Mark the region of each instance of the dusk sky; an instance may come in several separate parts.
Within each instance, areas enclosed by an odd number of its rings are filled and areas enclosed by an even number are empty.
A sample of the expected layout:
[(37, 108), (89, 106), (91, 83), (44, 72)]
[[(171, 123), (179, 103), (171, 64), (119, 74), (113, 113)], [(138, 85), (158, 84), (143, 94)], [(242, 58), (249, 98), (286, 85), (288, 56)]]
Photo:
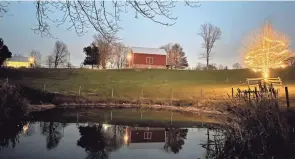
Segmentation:
[[(122, 15), (120, 25), (123, 29), (118, 34), (122, 42), (128, 46), (147, 47), (159, 47), (170, 42), (174, 42), (178, 43), (183, 47), (188, 59), (189, 65), (194, 66), (199, 62), (205, 63), (205, 59), (199, 59), (200, 55), (205, 50), (201, 47), (202, 39), (198, 34), (200, 30), (200, 25), (209, 22), (221, 28), (222, 34), (221, 39), (216, 42), (216, 47), (213, 48), (214, 55), (212, 63), (221, 64), (231, 67), (234, 62), (241, 62), (241, 56), (240, 49), (243, 38), (257, 28), (261, 27), (266, 20), (271, 20), (275, 29), (289, 36), (294, 51), (295, 45), (295, 2), (200, 2), (202, 7), (196, 8), (185, 7), (183, 2), (179, 2), (177, 7), (173, 10), (173, 15), (178, 16), (175, 25), (170, 27), (158, 24), (142, 17), (135, 19), (134, 11), (129, 11), (129, 13)], [(0, 35), (12, 53), (22, 54), (28, 56), (32, 49), (39, 50), (44, 58), (52, 52), (53, 46), (56, 39), (52, 39), (48, 37), (43, 38), (36, 34), (31, 29), (36, 25), (35, 5), (31, 2), (10, 2), (9, 11), (0, 21)], [(84, 59), (83, 47), (87, 46), (92, 42), (94, 33), (96, 35), (95, 29), (90, 29), (84, 36), (78, 36), (73, 29), (71, 32), (66, 29), (69, 24), (65, 24), (60, 27), (52, 26), (52, 34), (67, 44), (71, 55), (71, 61), (75, 66), (79, 66)]]

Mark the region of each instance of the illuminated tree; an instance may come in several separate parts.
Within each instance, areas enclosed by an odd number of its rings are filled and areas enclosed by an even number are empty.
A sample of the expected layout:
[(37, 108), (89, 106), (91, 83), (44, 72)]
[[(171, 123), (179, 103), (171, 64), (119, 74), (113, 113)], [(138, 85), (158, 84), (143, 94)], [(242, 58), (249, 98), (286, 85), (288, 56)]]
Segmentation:
[(280, 33), (275, 31), (272, 27), (270, 23), (269, 22), (264, 25), (264, 27), (248, 39), (246, 41), (245, 46), (246, 48), (244, 54), (244, 61), (246, 66), (256, 72), (262, 72), (263, 77), (266, 79), (269, 77), (269, 69), (284, 67), (285, 67), (284, 63), (289, 57), (291, 53), (290, 54), (289, 45), (289, 41), (287, 37)]

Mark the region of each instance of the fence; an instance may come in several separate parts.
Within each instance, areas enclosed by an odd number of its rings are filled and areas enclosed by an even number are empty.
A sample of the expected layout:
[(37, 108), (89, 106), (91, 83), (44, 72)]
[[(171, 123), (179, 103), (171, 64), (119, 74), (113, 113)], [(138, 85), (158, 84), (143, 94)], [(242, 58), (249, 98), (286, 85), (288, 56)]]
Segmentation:
[[(86, 88), (82, 85), (73, 84), (69, 84), (69, 86), (59, 86), (65, 89), (56, 89), (58, 84), (59, 83), (50, 83), (46, 81), (39, 81), (35, 83), (33, 82), (33, 87), (46, 91), (71, 95), (93, 97), (99, 99), (110, 100), (108, 99), (121, 100), (138, 100), (149, 101), (153, 103), (153, 104), (162, 103), (178, 105), (191, 105), (198, 104), (201, 102), (210, 100), (211, 102), (227, 101), (237, 95), (239, 89), (244, 89), (238, 86), (236, 87), (229, 87), (217, 88), (213, 83), (211, 88), (203, 87), (197, 87), (193, 89), (187, 90), (179, 90), (182, 88), (171, 88), (164, 86), (159, 89), (149, 89), (143, 86), (142, 88), (136, 87), (138, 89), (130, 88), (132, 89), (126, 88), (109, 87), (101, 88), (99, 90), (91, 91), (95, 88)], [(276, 88), (277, 94), (278, 92), (277, 99), (282, 106), (290, 107), (294, 104), (295, 98), (294, 100), (295, 90), (291, 87), (286, 86), (284, 87)], [(251, 96), (255, 96), (255, 87), (250, 90)], [(7, 78), (1, 82), (9, 82), (14, 83), (14, 81)], [(21, 84), (27, 84), (20, 81), (15, 82)], [(245, 90), (250, 88), (244, 87)], [(133, 90), (131, 91), (126, 91), (124, 90)]]

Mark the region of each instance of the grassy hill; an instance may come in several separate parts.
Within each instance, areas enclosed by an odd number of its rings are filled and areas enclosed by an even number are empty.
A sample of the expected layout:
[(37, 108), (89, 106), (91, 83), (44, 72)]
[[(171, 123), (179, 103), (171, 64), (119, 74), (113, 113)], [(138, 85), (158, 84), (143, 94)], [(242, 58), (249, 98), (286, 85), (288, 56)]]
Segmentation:
[[(190, 99), (201, 96), (201, 88), (203, 97), (213, 93), (216, 95), (225, 95), (230, 92), (233, 86), (237, 87), (249, 77), (260, 77), (260, 74), (247, 69), (231, 70), (201, 71), (175, 70), (131, 70), (127, 69), (121, 70), (100, 70), (78, 69), (53, 69), (40, 68), (36, 69), (0, 69), (0, 78), (3, 80), (8, 77), (9, 82), (21, 84), (40, 89), (44, 89), (44, 83), (46, 83), (46, 90), (52, 92), (58, 92), (66, 94), (78, 94), (81, 85), (81, 94), (87, 96), (95, 96), (99, 98), (111, 98), (113, 93), (113, 98), (133, 99), (143, 97), (147, 98), (170, 99), (171, 97), (175, 99)], [(283, 78), (284, 83), (291, 84), (295, 81), (295, 68), (288, 68), (283, 70), (271, 70), (271, 77), (279, 77)], [(224, 82), (228, 79), (228, 83)]]

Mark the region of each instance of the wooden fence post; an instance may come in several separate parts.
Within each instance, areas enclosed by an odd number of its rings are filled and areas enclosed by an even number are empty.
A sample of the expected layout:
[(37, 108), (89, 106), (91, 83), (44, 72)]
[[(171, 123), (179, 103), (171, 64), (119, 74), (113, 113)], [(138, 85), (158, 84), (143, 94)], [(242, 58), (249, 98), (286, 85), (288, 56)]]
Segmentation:
[(232, 90), (232, 98), (234, 98), (234, 88), (232, 88), (231, 92)]
[(81, 93), (81, 85), (79, 88), (79, 97)]
[(111, 121), (113, 117), (112, 109), (111, 112)]
[(144, 96), (144, 91), (142, 87), (141, 94), (142, 99)]
[(173, 92), (171, 87), (170, 92), (170, 100), (172, 106), (173, 98)]
[(289, 99), (288, 87), (285, 87), (285, 91), (286, 97), (287, 108), (291, 107), (290, 106)]
[(277, 89), (277, 98), (276, 96), (277, 100), (277, 104), (279, 107), (279, 89)]
[(112, 95), (112, 99), (114, 95), (114, 89), (112, 87), (112, 93), (111, 91)]

